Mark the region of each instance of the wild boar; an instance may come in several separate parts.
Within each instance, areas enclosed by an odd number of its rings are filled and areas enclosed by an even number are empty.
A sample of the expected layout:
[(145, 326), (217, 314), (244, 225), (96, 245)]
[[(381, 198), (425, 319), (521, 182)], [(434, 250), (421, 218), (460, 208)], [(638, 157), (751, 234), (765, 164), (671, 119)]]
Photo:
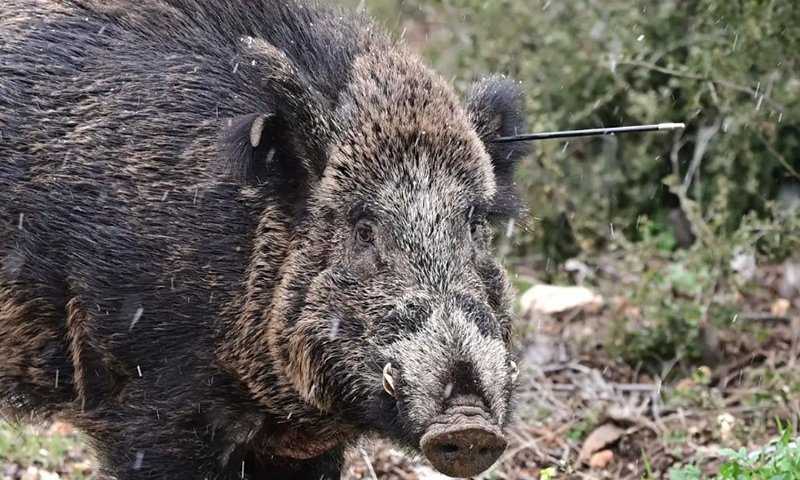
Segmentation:
[(0, 14), (0, 387), (3, 412), (19, 417), (58, 414), (77, 425), (93, 443), (107, 479), (339, 479), (344, 450), (364, 434), (378, 434), (425, 456), (441, 473), (466, 477), (487, 470), (505, 450), (515, 379), (508, 279), (490, 250), (491, 225), (523, 213), (513, 182), (514, 166), (527, 152), (523, 146), (490, 142), (524, 128), (520, 84), (498, 74), (478, 82), (465, 100), (400, 41), (363, 16), (292, 0), (6, 0)]

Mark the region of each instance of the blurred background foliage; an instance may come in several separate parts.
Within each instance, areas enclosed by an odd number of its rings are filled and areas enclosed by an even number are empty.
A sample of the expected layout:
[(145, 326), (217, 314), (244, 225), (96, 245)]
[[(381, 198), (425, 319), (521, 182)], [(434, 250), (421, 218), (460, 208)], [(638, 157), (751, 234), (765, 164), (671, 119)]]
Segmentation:
[[(536, 143), (538, 153), (520, 168), (519, 181), (535, 219), (516, 243), (517, 256), (541, 251), (557, 263), (582, 251), (604, 248), (617, 233), (634, 242), (643, 239), (642, 224), (646, 221), (648, 234), (660, 236), (664, 247), (687, 244), (705, 227), (684, 220), (692, 207), (714, 235), (732, 234), (749, 218), (782, 222), (797, 203), (800, 166), (800, 64), (800, 9), (790, 0), (672, 0), (668, 1), (604, 0), (366, 0), (365, 8), (414, 44), (443, 75), (452, 77), (458, 89), (465, 93), (473, 81), (491, 72), (502, 72), (524, 82), (531, 130), (539, 131), (672, 121), (688, 123), (686, 131)], [(796, 246), (789, 238), (776, 243), (764, 243), (762, 254), (784, 256)], [(682, 205), (678, 189), (685, 190), (687, 205)]]
[[(518, 272), (526, 268), (541, 282), (575, 281), (565, 273), (564, 263), (575, 258), (592, 267), (579, 281), (598, 286), (597, 264), (604, 255), (617, 254), (616, 270), (632, 269), (638, 278), (622, 294), (642, 307), (642, 321), (636, 325), (627, 317), (610, 326), (614, 340), (606, 347), (631, 363), (659, 368), (669, 361), (710, 362), (716, 354), (715, 326), (730, 326), (738, 308), (735, 301), (755, 278), (741, 273), (751, 264), (772, 264), (800, 258), (800, 8), (790, 0), (569, 0), (349, 0), (353, 8), (366, 10), (414, 47), (465, 95), (473, 82), (493, 72), (504, 72), (524, 83), (530, 132), (665, 122), (686, 122), (687, 129), (680, 131), (536, 142), (536, 152), (520, 166), (517, 180), (530, 208), (531, 219), (523, 228), (517, 228), (503, 250), (508, 266)], [(619, 271), (610, 280), (624, 277)]]

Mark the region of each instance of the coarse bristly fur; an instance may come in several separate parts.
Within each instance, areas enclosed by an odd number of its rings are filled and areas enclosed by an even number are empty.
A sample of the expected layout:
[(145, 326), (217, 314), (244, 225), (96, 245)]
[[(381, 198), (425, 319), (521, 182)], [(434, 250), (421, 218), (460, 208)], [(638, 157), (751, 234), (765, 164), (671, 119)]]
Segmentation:
[[(490, 223), (519, 213), (512, 177), (514, 164), (528, 152), (521, 147), (487, 141), (522, 129), (519, 84), (499, 75), (480, 81), (463, 104), (452, 87), (425, 66), (406, 48), (361, 16), (291, 0), (6, 0), (0, 10), (0, 397), (1, 411), (19, 417), (59, 413), (82, 429), (98, 451), (104, 477), (122, 479), (338, 479), (344, 448), (361, 435), (375, 432), (411, 449), (419, 448), (420, 437), (455, 398), (477, 398), (495, 425), (507, 427), (512, 403), (509, 301), (505, 274), (489, 250)], [(380, 372), (391, 361), (397, 397), (383, 390)]]

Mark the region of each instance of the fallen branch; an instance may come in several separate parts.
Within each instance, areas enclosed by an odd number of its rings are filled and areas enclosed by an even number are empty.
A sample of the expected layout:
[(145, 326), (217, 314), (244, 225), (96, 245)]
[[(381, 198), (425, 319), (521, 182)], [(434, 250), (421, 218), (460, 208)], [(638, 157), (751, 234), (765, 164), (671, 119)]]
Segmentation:
[(376, 473), (373, 467), (370, 459), (368, 453), (359, 445), (358, 450), (371, 476), (373, 480), (378, 480)]

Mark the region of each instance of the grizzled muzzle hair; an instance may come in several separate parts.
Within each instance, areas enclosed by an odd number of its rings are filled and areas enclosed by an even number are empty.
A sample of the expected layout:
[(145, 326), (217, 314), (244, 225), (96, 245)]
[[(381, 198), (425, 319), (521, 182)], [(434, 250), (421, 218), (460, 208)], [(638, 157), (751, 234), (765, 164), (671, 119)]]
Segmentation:
[(396, 397), (399, 415), (424, 454), (439, 471), (450, 476), (461, 477), (475, 475), (489, 468), (503, 452), (507, 445), (503, 431), (509, 419), (509, 407), (513, 385), (516, 375), (516, 366), (500, 336), (487, 335), (479, 326), (484, 321), (459, 307), (459, 303), (455, 297), (437, 305), (419, 330), (402, 337), (387, 347), (385, 356), (389, 361), (383, 369), (383, 384), (387, 393)]

